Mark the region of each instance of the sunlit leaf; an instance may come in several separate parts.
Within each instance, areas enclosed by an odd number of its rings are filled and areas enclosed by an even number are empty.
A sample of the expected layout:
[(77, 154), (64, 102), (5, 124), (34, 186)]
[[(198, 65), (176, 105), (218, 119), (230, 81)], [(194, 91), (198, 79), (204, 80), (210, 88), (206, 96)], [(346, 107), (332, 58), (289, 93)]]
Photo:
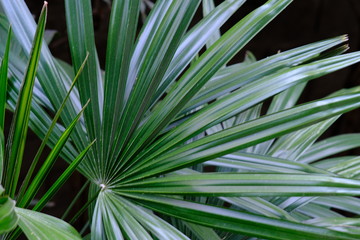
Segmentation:
[(20, 208), (16, 208), (16, 212), (19, 217), (19, 221), (18, 224), (21, 229), (25, 234), (27, 238), (31, 240), (46, 239), (57, 239), (72, 240), (81, 239), (81, 237), (78, 233), (73, 227), (61, 220), (51, 216), (33, 211)]

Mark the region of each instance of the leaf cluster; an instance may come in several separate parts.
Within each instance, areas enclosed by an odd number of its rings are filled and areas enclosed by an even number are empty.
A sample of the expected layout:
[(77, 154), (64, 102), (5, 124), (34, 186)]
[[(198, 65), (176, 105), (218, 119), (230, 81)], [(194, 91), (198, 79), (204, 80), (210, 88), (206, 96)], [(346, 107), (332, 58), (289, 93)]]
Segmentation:
[[(0, 110), (4, 113), (5, 103), (15, 112), (8, 148), (2, 148), (2, 177), (6, 194), (0, 200), (0, 210), (7, 213), (0, 221), (5, 223), (0, 233), (13, 229), (17, 224), (30, 239), (32, 233), (43, 239), (75, 239), (80, 236), (74, 229), (64, 222), (39, 212), (75, 169), (87, 178), (89, 183), (80, 192), (88, 190), (89, 200), (72, 219), (75, 219), (88, 209), (89, 218), (83, 230), (90, 232), (86, 237), (92, 239), (347, 239), (360, 238), (358, 200), (360, 182), (359, 157), (330, 158), (336, 153), (360, 146), (360, 135), (356, 133), (342, 135), (319, 141), (319, 137), (344, 113), (360, 107), (360, 87), (340, 90), (322, 99), (298, 105), (297, 101), (309, 81), (359, 62), (360, 52), (347, 53), (346, 36), (340, 36), (281, 52), (258, 61), (249, 53), (245, 61), (230, 65), (230, 60), (263, 28), (290, 4), (292, 0), (270, 0), (254, 10), (224, 33), (219, 32), (222, 25), (244, 4), (245, 0), (227, 0), (216, 6), (212, 0), (161, 0), (152, 5), (148, 1), (112, 0), (106, 55), (105, 70), (101, 69), (95, 43), (90, 0), (65, 0), (66, 17), (72, 62), (72, 67), (52, 56), (46, 44), (41, 45), (45, 22), (46, 6), (37, 27), (23, 0), (2, 0), (1, 5), (5, 15), (0, 18), (0, 33), (6, 32), (10, 24), (13, 28), (14, 38), (4, 51), (1, 72), (2, 79), (0, 97)], [(17, 192), (17, 185), (28, 125), (42, 139), (43, 143), (23, 184)], [(27, 208), (59, 155), (71, 165), (31, 211)], [(47, 144), (53, 150), (40, 168), (39, 172), (32, 176), (42, 149)], [(141, 29), (137, 32), (140, 15), (145, 3), (152, 8)], [(201, 8), (205, 17), (190, 28), (194, 15)], [(4, 239), (16, 239), (19, 229), (5, 235)], [(352, 213), (355, 217), (344, 216), (339, 210)], [(271, 103), (268, 107), (263, 106), (264, 101)], [(5, 76), (10, 76), (8, 87)], [(53, 119), (49, 116), (49, 112), (55, 113)]]

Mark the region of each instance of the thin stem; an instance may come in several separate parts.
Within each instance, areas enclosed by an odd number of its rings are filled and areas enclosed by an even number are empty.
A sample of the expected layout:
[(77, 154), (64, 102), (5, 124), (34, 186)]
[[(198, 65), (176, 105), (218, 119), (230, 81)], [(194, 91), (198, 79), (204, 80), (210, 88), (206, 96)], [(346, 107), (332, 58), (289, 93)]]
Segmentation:
[(34, 158), (23, 182), (18, 195), (18, 199), (20, 199), (24, 196), (26, 189), (27, 189), (36, 166), (44, 149), (51, 134), (64, 108), (66, 103), (70, 96), (70, 94), (75, 86), (75, 84), (77, 81), (86, 63), (88, 58), (88, 53), (87, 55), (81, 66), (78, 71), (61, 105), (56, 113), (50, 126)]
[(89, 185), (90, 183), (90, 182), (88, 179), (85, 184), (82, 187), (75, 197), (74, 197), (72, 201), (64, 213), (61, 218), (63, 221), (66, 218), (73, 207), (78, 200)]
[(71, 225), (77, 220), (79, 216), (81, 216), (92, 202), (97, 198), (99, 193), (100, 193), (101, 189), (99, 189), (99, 192), (98, 190), (91, 199), (81, 208), (69, 222), (70, 225), (71, 223)]

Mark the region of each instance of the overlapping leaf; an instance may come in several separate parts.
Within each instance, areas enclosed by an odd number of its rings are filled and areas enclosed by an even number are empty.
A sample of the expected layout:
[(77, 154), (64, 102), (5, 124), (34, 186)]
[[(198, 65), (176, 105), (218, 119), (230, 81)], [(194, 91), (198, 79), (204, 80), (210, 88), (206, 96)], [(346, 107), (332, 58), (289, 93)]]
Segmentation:
[[(294, 107), (307, 81), (360, 61), (360, 53), (342, 54), (348, 46), (339, 46), (347, 40), (345, 35), (287, 51), (259, 61), (254, 59), (230, 66), (225, 66), (236, 53), (292, 1), (290, 0), (270, 0), (252, 12), (222, 36), (219, 29), (245, 1), (241, 0), (227, 0), (215, 7), (213, 0), (181, 1), (157, 1), (139, 33), (137, 23), (141, 1), (113, 0), (104, 75), (98, 63), (91, 14), (91, 1), (67, 1), (66, 5), (68, 30), (74, 70), (78, 70), (87, 53), (90, 59), (61, 116), (62, 124), (56, 124), (53, 135), (46, 137), (54, 151), (41, 169), (29, 191), (18, 205), (27, 206), (62, 148), (66, 159), (74, 162), (34, 208), (40, 210), (76, 168), (92, 181), (90, 199), (79, 214), (96, 198), (96, 203), (89, 213), (92, 220), (91, 239), (218, 239), (227, 237), (235, 239), (254, 237), (272, 239), (359, 239), (358, 220), (344, 217), (332, 208), (357, 213), (358, 200), (352, 196), (359, 194), (359, 182), (356, 178), (360, 175), (359, 158), (352, 157), (327, 160), (312, 164), (337, 152), (359, 146), (357, 135), (344, 135), (315, 143), (318, 138), (341, 114), (360, 106), (359, 88), (343, 91), (324, 99)], [(58, 63), (45, 47), (42, 51), (38, 76), (40, 84), (35, 88), (35, 99), (30, 115), (30, 126), (43, 138), (52, 122), (42, 107), (52, 111), (59, 108), (73, 74), (67, 65)], [(19, 27), (14, 31), (21, 61), (16, 63), (10, 59), (9, 105), (14, 108), (22, 65), (28, 54), (34, 26), (25, 4), (19, 0), (4, 0), (2, 4), (10, 23)], [(60, 221), (27, 210), (17, 209), (21, 219), (20, 224), (27, 235), (32, 231), (40, 238), (51, 231), (64, 239), (75, 239), (80, 237), (72, 228)], [(91, 102), (84, 119), (77, 127), (71, 123), (79, 109), (90, 98)], [(206, 16), (192, 27), (189, 27), (200, 1)], [(64, 145), (72, 129), (65, 130), (65, 137), (60, 138), (66, 126), (75, 127), (71, 143)], [(96, 144), (83, 164), (78, 165), (90, 148), (89, 143), (96, 138)], [(187, 166), (202, 171), (210, 169), (218, 173), (203, 173), (190, 170)], [(261, 103), (274, 96), (267, 110)], [(3, 33), (7, 27), (6, 21), (1, 21)], [(44, 221), (50, 221), (49, 228), (45, 230)]]
[(19, 217), (19, 226), (25, 234), (27, 238), (31, 240), (46, 239), (66, 239), (70, 240), (81, 239), (81, 237), (75, 229), (65, 222), (57, 218), (41, 213), (20, 208), (16, 208), (16, 212)]
[(18, 218), (18, 217), (15, 212), (15, 201), (10, 198), (6, 196), (1, 196), (4, 192), (4, 188), (0, 185), (0, 236), (5, 233), (9, 232), (17, 226)]
[[(127, 196), (135, 199), (142, 205), (154, 210), (192, 222), (199, 223), (208, 226), (245, 234), (262, 238), (273, 239), (295, 239), (332, 239), (336, 240), (347, 239), (355, 239), (360, 236), (358, 235), (343, 233), (309, 225), (301, 224), (264, 217), (259, 215), (255, 215), (227, 209), (215, 207), (197, 203), (170, 198), (153, 196), (144, 194), (132, 194)], [(274, 226), (276, 229), (276, 234), (274, 234)]]

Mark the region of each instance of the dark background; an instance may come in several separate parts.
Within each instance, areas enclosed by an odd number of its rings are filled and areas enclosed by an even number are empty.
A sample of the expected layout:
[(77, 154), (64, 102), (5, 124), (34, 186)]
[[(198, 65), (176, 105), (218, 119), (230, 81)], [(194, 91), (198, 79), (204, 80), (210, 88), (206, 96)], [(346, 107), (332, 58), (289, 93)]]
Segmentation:
[[(244, 55), (245, 50), (250, 50), (259, 59), (288, 49), (324, 39), (348, 33), (349, 37), (350, 52), (360, 50), (360, 0), (295, 0), (291, 5), (251, 41), (233, 61), (241, 61)], [(360, 75), (360, 63), (348, 68), (311, 82), (305, 91), (301, 101), (307, 101), (323, 97), (339, 89), (359, 85)], [(57, 34), (50, 46), (53, 55), (70, 63), (70, 57), (67, 39), (63, 0), (48, 0), (49, 8), (47, 28), (57, 30)], [(93, 3), (94, 25), (99, 57), (103, 66), (105, 56), (107, 27), (110, 7), (101, 0), (95, 0)], [(78, 190), (84, 183), (84, 179), (80, 176), (75, 174), (54, 200), (55, 207), (47, 209), (50, 213), (60, 216)], [(356, 110), (351, 113), (341, 117), (325, 135), (330, 136), (344, 133), (359, 132), (360, 111)], [(256, 7), (265, 2), (261, 0), (249, 0), (222, 30), (226, 29)], [(25, 0), (36, 19), (39, 15), (43, 2), (42, 0)], [(46, 184), (45, 188), (49, 187), (66, 166), (63, 162), (59, 161)], [(29, 137), (29, 143), (27, 146), (29, 159), (40, 144), (35, 135), (31, 133)], [(76, 204), (78, 209), (87, 200), (84, 195), (81, 201)], [(359, 154), (359, 150), (353, 150), (346, 154)]]

